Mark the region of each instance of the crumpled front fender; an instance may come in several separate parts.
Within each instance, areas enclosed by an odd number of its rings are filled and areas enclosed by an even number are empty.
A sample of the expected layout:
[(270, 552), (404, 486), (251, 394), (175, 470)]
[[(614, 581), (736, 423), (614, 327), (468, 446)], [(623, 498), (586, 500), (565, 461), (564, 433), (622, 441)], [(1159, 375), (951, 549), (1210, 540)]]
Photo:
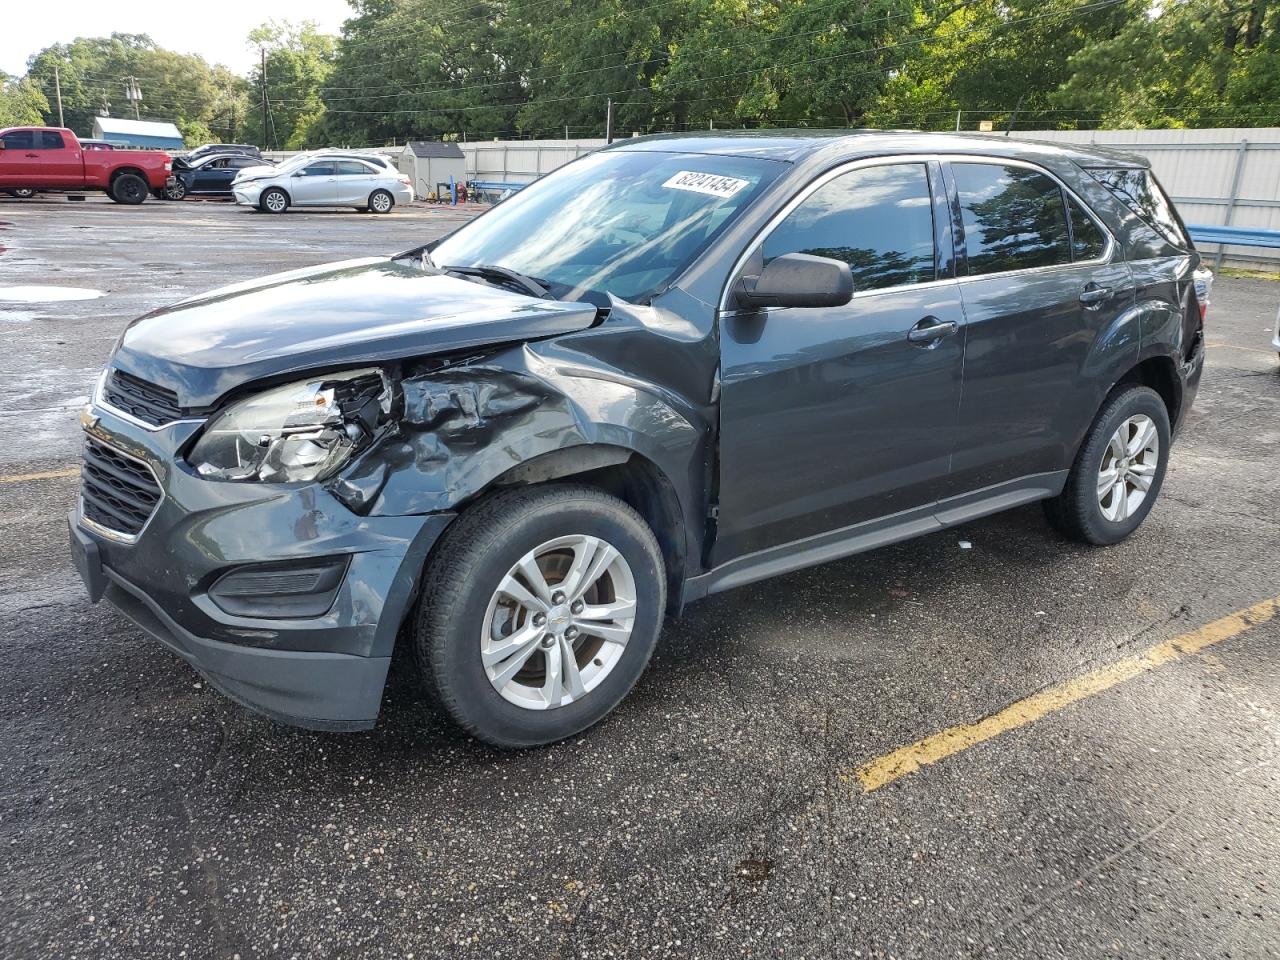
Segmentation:
[(619, 372), (586, 363), (575, 363), (566, 355), (550, 359), (523, 344), (480, 361), (406, 377), (401, 382), (405, 407), (397, 430), (373, 446), (334, 484), (334, 493), (355, 510), (373, 515), (409, 515), (452, 510), (533, 459), (578, 446), (607, 447), (641, 454), (672, 480), (678, 495), (700, 471), (709, 430), (675, 398)]

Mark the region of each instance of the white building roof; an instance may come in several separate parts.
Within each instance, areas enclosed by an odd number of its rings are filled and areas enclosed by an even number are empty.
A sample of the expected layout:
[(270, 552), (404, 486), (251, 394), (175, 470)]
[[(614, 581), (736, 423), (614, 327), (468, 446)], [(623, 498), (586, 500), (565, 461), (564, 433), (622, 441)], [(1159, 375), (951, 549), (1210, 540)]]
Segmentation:
[(170, 122), (133, 120), (113, 117), (96, 117), (94, 121), (96, 127), (106, 138), (113, 134), (152, 137), (174, 138), (181, 140), (182, 136), (176, 125)]

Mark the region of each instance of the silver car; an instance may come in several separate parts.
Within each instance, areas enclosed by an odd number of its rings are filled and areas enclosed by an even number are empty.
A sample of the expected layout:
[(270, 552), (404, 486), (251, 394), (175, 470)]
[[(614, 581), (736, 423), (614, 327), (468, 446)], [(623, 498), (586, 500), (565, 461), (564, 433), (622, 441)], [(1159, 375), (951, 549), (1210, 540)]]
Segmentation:
[(391, 212), (396, 203), (409, 203), (414, 197), (409, 177), (360, 156), (319, 154), (296, 157), (274, 168), (254, 167), (241, 171), (231, 186), (237, 204), (253, 207), (272, 213), (283, 213), (291, 206), (324, 207), (349, 206), (382, 214)]

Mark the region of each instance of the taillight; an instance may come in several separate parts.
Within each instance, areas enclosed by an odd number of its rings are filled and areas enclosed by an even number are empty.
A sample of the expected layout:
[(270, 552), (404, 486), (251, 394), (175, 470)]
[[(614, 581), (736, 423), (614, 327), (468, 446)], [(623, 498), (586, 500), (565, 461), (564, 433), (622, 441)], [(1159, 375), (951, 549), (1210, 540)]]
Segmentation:
[(1210, 301), (1210, 294), (1214, 279), (1213, 271), (1203, 267), (1198, 267), (1193, 274), (1193, 281), (1199, 309), (1201, 326), (1203, 327)]
[(164, 169), (166, 172), (171, 171), (172, 167), (172, 161), (166, 160), (164, 164)]
[(398, 178), (398, 182), (407, 186), (411, 186), (412, 184), (411, 180), (407, 177), (403, 176)]

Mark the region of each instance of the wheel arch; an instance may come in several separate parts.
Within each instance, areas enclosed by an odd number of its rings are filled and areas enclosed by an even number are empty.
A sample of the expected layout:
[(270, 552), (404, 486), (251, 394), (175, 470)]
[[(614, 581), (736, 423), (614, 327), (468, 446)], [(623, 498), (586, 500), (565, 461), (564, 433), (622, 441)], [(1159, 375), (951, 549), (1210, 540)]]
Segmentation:
[(681, 502), (673, 482), (654, 461), (634, 450), (611, 444), (582, 444), (539, 455), (517, 465), (499, 476), (467, 502), (472, 502), (500, 489), (569, 480), (593, 486), (622, 500), (638, 512), (657, 538), (666, 568), (668, 611), (677, 614), (685, 572), (687, 550)]
[(1176, 366), (1172, 358), (1166, 355), (1150, 356), (1131, 367), (1116, 383), (1108, 393), (1109, 397), (1118, 387), (1130, 385), (1142, 385), (1153, 389), (1163, 400), (1169, 415), (1171, 429), (1177, 426), (1182, 408), (1183, 390)]
[(116, 168), (110, 173), (108, 187), (113, 186), (120, 177), (127, 174), (132, 174), (141, 178), (147, 184), (148, 192), (150, 189), (150, 183), (145, 172), (140, 168), (126, 165)]

